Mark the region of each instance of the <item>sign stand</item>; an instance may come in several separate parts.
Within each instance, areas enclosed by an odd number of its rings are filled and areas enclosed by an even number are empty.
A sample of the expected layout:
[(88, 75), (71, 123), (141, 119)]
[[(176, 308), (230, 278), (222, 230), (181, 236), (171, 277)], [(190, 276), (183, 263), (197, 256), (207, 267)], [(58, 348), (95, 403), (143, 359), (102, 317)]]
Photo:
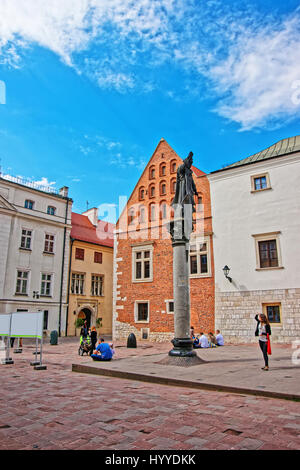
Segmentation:
[[(0, 350), (3, 351), (1, 362), (3, 364), (14, 364), (14, 362), (10, 356), (10, 344), (11, 338), (18, 338), (18, 346), (15, 351), (19, 353), (23, 351), (20, 345), (20, 338), (35, 338), (36, 342), (35, 361), (30, 364), (37, 370), (44, 370), (48, 368), (42, 364), (42, 352), (44, 311), (40, 311), (38, 312), (30, 312), (22, 313), (18, 312), (9, 314), (0, 314), (0, 337), (7, 337), (6, 349), (4, 346), (3, 348), (4, 340), (2, 343)], [(40, 351), (38, 351), (38, 342), (39, 338), (41, 342), (40, 347)], [(40, 356), (40, 361), (37, 360), (38, 353)]]
[(22, 347), (20, 347), (20, 338), (18, 338), (18, 345), (16, 349), (15, 348), (14, 353), (22, 353)]
[(35, 361), (30, 362), (30, 365), (33, 366), (39, 365), (42, 362), (37, 360), (38, 348), (38, 338), (36, 338), (36, 348), (35, 353), (32, 354), (35, 354)]
[(9, 328), (9, 333), (7, 337), (6, 355), (7, 356), (3, 359), (1, 359), (1, 363), (4, 365), (10, 364), (14, 364), (14, 362), (10, 356), (9, 358), (10, 346), (10, 338), (11, 338), (10, 334), (11, 326), (12, 316), (10, 316), (9, 323), (10, 321)]
[(40, 340), (40, 353), (39, 351), (40, 357), (40, 362), (38, 364), (34, 365), (34, 369), (37, 370), (45, 370), (48, 368), (44, 365), (42, 365), (42, 353), (43, 337), (43, 333)]

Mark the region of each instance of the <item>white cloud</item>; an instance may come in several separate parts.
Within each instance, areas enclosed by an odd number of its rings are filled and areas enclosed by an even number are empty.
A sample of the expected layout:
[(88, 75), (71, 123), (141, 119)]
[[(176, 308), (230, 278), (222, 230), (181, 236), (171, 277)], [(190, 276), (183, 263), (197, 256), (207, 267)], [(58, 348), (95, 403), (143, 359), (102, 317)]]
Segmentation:
[(235, 45), (230, 48), (228, 56), (225, 60), (210, 68), (208, 74), (213, 80), (219, 94), (227, 97), (220, 100), (216, 109), (219, 114), (241, 124), (243, 131), (258, 126), (263, 126), (268, 122), (276, 125), (277, 120), (283, 117), (290, 118), (300, 113), (300, 107), (298, 101), (293, 99), (296, 86), (300, 77), (300, 15), (298, 11), (297, 14), (280, 24), (269, 25), (256, 32), (245, 30)]
[(197, 0), (75, 0), (0, 0), (0, 64), (18, 67), (22, 65), (24, 49), (36, 44), (49, 49), (80, 74), (85, 74), (102, 88), (114, 89), (121, 93), (136, 91), (148, 93), (157, 88), (168, 90), (170, 98), (177, 96), (178, 90), (173, 90), (173, 83), (162, 86), (159, 68), (163, 63), (177, 71), (183, 71), (190, 81), (183, 86), (184, 93), (198, 98), (209, 91), (216, 102), (215, 111), (220, 115), (239, 124), (242, 130), (276, 124), (278, 119), (291, 119), (300, 114), (298, 99), (292, 99), (300, 94), (293, 88), (300, 78), (300, 13), (299, 9), (289, 16), (281, 17), (272, 12), (267, 16), (255, 10), (253, 5), (242, 2), (228, 5), (218, 0), (203, 1)]

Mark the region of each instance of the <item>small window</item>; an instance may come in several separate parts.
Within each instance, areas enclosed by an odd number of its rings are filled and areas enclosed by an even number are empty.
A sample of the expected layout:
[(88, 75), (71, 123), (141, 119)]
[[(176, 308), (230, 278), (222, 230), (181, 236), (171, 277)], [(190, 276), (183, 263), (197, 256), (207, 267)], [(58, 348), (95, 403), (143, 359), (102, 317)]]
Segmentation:
[(170, 166), (170, 172), (172, 173), (176, 173), (177, 165), (176, 161), (171, 161)]
[(197, 241), (191, 241), (190, 248), (190, 274), (197, 276), (208, 276), (210, 272), (210, 267), (208, 263), (209, 261), (209, 253), (208, 240), (203, 242), (195, 240)]
[(25, 200), (24, 208), (25, 207), (27, 209), (33, 210), (34, 206), (34, 201), (30, 200)]
[(162, 182), (160, 187), (161, 189), (161, 195), (166, 195), (166, 183)]
[(144, 188), (140, 188), (139, 197), (140, 195), (139, 199), (141, 200), (144, 200), (145, 196), (145, 190)]
[(270, 304), (263, 304), (263, 311), (264, 313), (267, 317), (270, 323), (274, 325), (274, 326), (282, 324), (281, 323), (281, 304), (279, 303), (274, 303)]
[(174, 193), (176, 192), (176, 181), (174, 178), (171, 182), (171, 192)]
[(165, 176), (166, 174), (166, 165), (165, 163), (161, 163), (160, 166), (160, 176)]
[(133, 209), (131, 209), (129, 210), (128, 219), (128, 225), (132, 225), (134, 222), (134, 217), (135, 213)]
[(56, 213), (56, 208), (53, 206), (48, 206), (47, 210), (47, 214), (51, 215), (55, 215)]
[(16, 294), (18, 294), (27, 295), (28, 291), (28, 287), (29, 273), (28, 271), (24, 271), (18, 270), (17, 273), (16, 292)]
[(277, 249), (276, 239), (272, 240), (258, 241), (260, 264), (260, 268), (278, 267), (279, 266), (278, 262), (278, 258)]
[(168, 300), (166, 301), (166, 305), (167, 313), (170, 314), (174, 314), (174, 300)]
[(32, 232), (31, 230), (23, 229), (22, 232), (21, 239), (21, 243), (20, 247), (25, 250), (30, 250), (31, 248), (32, 236)]
[(141, 223), (145, 223), (145, 218), (146, 220), (145, 216), (146, 210), (145, 212), (145, 207), (141, 207), (139, 213), (139, 222)]
[(138, 303), (137, 320), (137, 321), (142, 322), (147, 322), (148, 320), (148, 303)]
[(102, 264), (102, 253), (100, 252), (94, 252), (94, 262), (97, 263)]
[(262, 176), (264, 177), (259, 177), (254, 179), (254, 186), (255, 190), (266, 189), (267, 187), (267, 185), (266, 176)]
[(155, 221), (156, 219), (156, 208), (155, 204), (152, 204), (150, 207), (150, 221)]
[(155, 168), (153, 167), (152, 166), (149, 170), (149, 179), (154, 179), (155, 177)]
[(99, 275), (92, 275), (91, 282), (91, 295), (94, 296), (103, 296), (103, 276)]
[(84, 293), (84, 282), (85, 278), (84, 274), (73, 273), (72, 275), (71, 288), (71, 293), (74, 294), (78, 294), (83, 295)]
[(55, 239), (54, 235), (49, 234), (45, 234), (44, 252), (46, 253), (53, 254), (54, 252), (54, 243)]
[(134, 249), (133, 252), (133, 281), (152, 281), (152, 269), (153, 271), (152, 262), (152, 251), (148, 248), (141, 248), (140, 250)]
[(266, 174), (263, 174), (251, 176), (251, 186), (252, 192), (257, 192), (268, 189), (271, 189), (270, 182), (269, 174), (268, 173), (264, 173)]
[(149, 187), (149, 195), (151, 198), (155, 197), (155, 186), (153, 185)]
[(165, 202), (161, 204), (161, 217), (162, 219), (166, 219), (167, 217), (167, 205)]
[(75, 259), (82, 260), (84, 260), (84, 249), (80, 248), (76, 248), (75, 253)]
[(49, 297), (51, 296), (52, 280), (52, 274), (49, 274), (43, 273), (41, 279), (41, 296)]

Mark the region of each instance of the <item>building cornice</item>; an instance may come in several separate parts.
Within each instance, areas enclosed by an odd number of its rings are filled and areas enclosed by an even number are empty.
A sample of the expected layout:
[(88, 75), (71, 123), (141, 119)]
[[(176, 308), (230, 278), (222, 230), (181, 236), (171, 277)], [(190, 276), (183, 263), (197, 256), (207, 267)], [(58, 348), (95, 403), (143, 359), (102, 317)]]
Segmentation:
[(287, 155), (278, 156), (242, 165), (213, 172), (207, 175), (210, 182), (214, 182), (220, 180), (228, 179), (247, 174), (251, 174), (254, 172), (262, 171), (262, 169), (266, 169), (280, 167), (296, 163), (300, 163), (300, 152), (295, 152)]

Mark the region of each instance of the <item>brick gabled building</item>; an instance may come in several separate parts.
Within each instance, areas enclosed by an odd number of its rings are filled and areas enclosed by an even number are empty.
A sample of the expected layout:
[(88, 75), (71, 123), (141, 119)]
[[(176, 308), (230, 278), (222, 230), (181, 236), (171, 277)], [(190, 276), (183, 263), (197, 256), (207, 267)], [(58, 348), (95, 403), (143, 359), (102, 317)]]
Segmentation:
[[(149, 339), (155, 341), (161, 341), (172, 339), (174, 334), (173, 271), (172, 244), (165, 225), (173, 215), (171, 205), (175, 192), (177, 168), (182, 164), (182, 160), (163, 138), (161, 139), (132, 193), (116, 227), (114, 261), (113, 335), (115, 339), (126, 339), (132, 331), (138, 339)], [(192, 167), (199, 196), (195, 217), (196, 229), (192, 236), (190, 246), (190, 264), (191, 322), (197, 333), (201, 331), (208, 332), (214, 330), (214, 273), (211, 212), (209, 183), (206, 174), (195, 167)]]

